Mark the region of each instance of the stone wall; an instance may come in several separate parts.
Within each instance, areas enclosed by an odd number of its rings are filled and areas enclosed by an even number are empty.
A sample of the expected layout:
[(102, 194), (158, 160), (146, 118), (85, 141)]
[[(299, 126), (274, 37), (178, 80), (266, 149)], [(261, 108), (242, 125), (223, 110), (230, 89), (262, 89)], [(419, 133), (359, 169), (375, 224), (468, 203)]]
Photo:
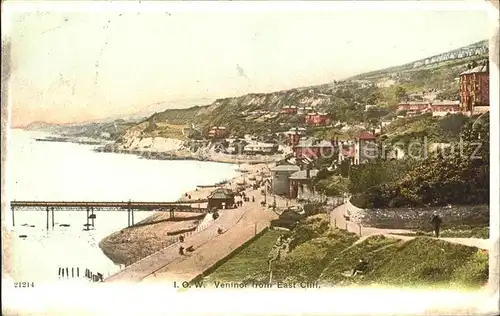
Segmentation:
[(442, 227), (444, 229), (461, 226), (476, 227), (483, 227), (489, 225), (489, 205), (454, 206), (438, 207), (406, 208), (378, 209), (360, 209), (348, 202), (347, 208), (351, 221), (357, 222), (365, 226), (389, 229), (406, 229), (427, 231), (432, 229), (429, 222), (433, 212), (437, 212), (443, 220)]

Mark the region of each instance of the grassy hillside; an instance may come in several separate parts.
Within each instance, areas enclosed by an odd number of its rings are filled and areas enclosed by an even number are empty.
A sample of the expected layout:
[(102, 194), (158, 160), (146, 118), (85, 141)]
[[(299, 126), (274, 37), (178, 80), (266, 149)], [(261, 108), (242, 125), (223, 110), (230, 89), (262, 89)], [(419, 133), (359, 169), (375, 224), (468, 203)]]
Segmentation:
[[(458, 76), (472, 60), (484, 60), (487, 56), (487, 52), (475, 56), (430, 63), (417, 67), (412, 63), (382, 70), (358, 75), (349, 79), (316, 86), (306, 87), (268, 93), (253, 93), (237, 97), (219, 99), (209, 105), (192, 107), (187, 109), (169, 109), (151, 116), (158, 123), (164, 123), (174, 125), (183, 125), (193, 123), (202, 131), (206, 131), (211, 125), (225, 125), (234, 136), (241, 136), (246, 133), (255, 133), (261, 135), (266, 135), (285, 130), (300, 123), (300, 119), (296, 116), (277, 115), (281, 107), (289, 105), (314, 107), (317, 111), (331, 113), (332, 120), (339, 120), (350, 124), (371, 121), (364, 111), (366, 104), (374, 104), (393, 112), (402, 95), (422, 91), (437, 90), (440, 99), (458, 99)], [(487, 47), (484, 41), (470, 45), (471, 49), (475, 47)], [(459, 51), (467, 48), (462, 48), (454, 51)]]
[[(355, 286), (368, 285), (422, 287), (441, 287), (461, 289), (476, 289), (486, 284), (488, 276), (488, 254), (476, 248), (455, 244), (428, 237), (419, 237), (405, 242), (395, 238), (388, 238), (381, 236), (372, 236), (359, 243), (356, 235), (341, 230), (328, 228), (328, 218), (321, 215), (306, 220), (290, 233), (296, 244), (289, 253), (283, 255), (273, 263), (273, 282), (311, 282), (318, 281), (323, 286)], [(270, 230), (218, 268), (204, 280), (209, 283), (216, 281), (248, 282), (252, 281), (269, 282), (269, 273), (267, 260), (278, 238), (283, 232)], [(361, 257), (368, 262), (368, 268), (365, 274), (353, 277), (349, 276), (353, 268)]]

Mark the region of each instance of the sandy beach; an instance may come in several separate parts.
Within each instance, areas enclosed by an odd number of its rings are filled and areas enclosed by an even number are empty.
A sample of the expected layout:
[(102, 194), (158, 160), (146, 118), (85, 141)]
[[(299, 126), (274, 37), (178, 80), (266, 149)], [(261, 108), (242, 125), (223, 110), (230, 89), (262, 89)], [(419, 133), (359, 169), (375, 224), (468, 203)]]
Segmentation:
[[(206, 187), (199, 187), (194, 190), (189, 191), (182, 195), (178, 201), (181, 202), (191, 200), (203, 200), (207, 198), (213, 190), (214, 191), (218, 187), (228, 188), (229, 189), (236, 190), (238, 186), (238, 183), (248, 183), (252, 182), (249, 179), (253, 177), (258, 180), (262, 180), (262, 176), (266, 177), (270, 176), (270, 168), (275, 164), (242, 164), (239, 169), (241, 171), (239, 175), (233, 178), (228, 180), (228, 182), (220, 186)], [(201, 203), (201, 207), (207, 204)], [(199, 206), (196, 203), (195, 206)]]
[[(102, 239), (99, 246), (106, 256), (117, 264), (129, 265), (143, 258), (159, 251), (170, 245), (178, 239), (178, 235), (174, 236), (170, 234), (180, 231), (196, 227), (202, 220), (203, 214), (175, 212), (176, 220), (171, 220), (168, 213), (162, 213), (158, 212), (131, 227), (125, 228)], [(239, 184), (247, 183), (248, 186), (253, 182), (249, 179), (253, 178), (258, 181), (270, 175), (270, 169), (271, 165), (265, 164), (242, 164), (239, 169), (240, 174), (219, 187), (230, 188), (228, 189), (236, 190)], [(197, 188), (185, 193), (179, 198), (178, 202), (184, 202), (196, 200), (205, 200), (217, 186)], [(195, 207), (206, 207), (206, 202), (191, 204)], [(240, 198), (236, 196), (236, 201)]]

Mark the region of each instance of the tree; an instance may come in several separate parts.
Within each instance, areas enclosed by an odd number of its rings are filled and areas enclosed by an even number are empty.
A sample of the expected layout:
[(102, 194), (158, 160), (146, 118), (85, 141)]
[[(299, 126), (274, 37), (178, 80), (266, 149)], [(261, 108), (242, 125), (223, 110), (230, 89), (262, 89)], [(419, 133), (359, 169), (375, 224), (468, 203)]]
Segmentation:
[(462, 114), (453, 114), (443, 117), (439, 122), (439, 126), (442, 131), (444, 137), (448, 138), (452, 138), (456, 139), (459, 135), (461, 131), (465, 124), (469, 121), (468, 117)]
[(395, 89), (394, 93), (395, 99), (399, 101), (407, 97), (407, 93), (405, 88), (401, 86), (397, 86)]
[(390, 113), (389, 109), (376, 106), (375, 107), (371, 107), (367, 109), (368, 110), (364, 112), (365, 120), (369, 122), (372, 125), (377, 125), (381, 118), (386, 115)]
[[(474, 118), (462, 127), (460, 141), (454, 143), (452, 148), (446, 152), (439, 152), (431, 155), (427, 158), (412, 163), (408, 169), (397, 177), (393, 177), (391, 181), (383, 181), (378, 185), (373, 185), (375, 182), (374, 177), (383, 174), (372, 170), (355, 171), (361, 174), (351, 178), (351, 187), (364, 196), (359, 199), (367, 207), (422, 206), (426, 205), (469, 204), (486, 204), (489, 200), (489, 117), (486, 115), (481, 118)], [(362, 172), (373, 171), (368, 175), (362, 173)]]

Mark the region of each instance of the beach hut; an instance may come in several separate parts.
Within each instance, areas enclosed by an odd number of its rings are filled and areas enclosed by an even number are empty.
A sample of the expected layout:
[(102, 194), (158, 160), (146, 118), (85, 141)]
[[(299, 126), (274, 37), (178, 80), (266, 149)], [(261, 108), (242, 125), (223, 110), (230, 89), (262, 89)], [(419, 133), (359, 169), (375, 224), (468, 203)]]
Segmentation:
[(208, 207), (209, 209), (213, 208), (222, 209), (224, 204), (224, 208), (233, 208), (235, 201), (235, 196), (231, 189), (219, 188), (215, 190), (208, 196)]

